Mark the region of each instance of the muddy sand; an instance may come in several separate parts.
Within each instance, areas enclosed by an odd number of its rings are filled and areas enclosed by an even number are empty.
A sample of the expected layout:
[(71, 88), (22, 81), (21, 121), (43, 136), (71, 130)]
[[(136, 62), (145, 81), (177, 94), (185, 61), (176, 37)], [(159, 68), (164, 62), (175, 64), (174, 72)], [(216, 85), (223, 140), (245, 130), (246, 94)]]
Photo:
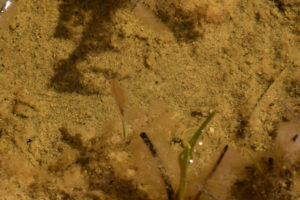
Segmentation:
[[(2, 0), (0, 18), (0, 194), (0, 200), (63, 199), (81, 200), (104, 199), (114, 200), (127, 199), (173, 199), (178, 188), (180, 174), (178, 156), (203, 121), (212, 113), (217, 112), (199, 139), (199, 143), (193, 150), (189, 168), (186, 199), (232, 199), (253, 200), (300, 199), (300, 187), (299, 140), (300, 90), (300, 0), (258, 0), (254, 1), (240, 0), (142, 0), (138, 1), (114, 0), (13, 0), (8, 8), (4, 7), (6, 0)], [(140, 136), (142, 132), (147, 134), (153, 144), (157, 154), (153, 155)], [(123, 95), (112, 96), (112, 81)], [(128, 125), (128, 138), (124, 137), (122, 121)], [(161, 173), (164, 177), (168, 177), (169, 189)], [(276, 136), (282, 132), (284, 137)]]

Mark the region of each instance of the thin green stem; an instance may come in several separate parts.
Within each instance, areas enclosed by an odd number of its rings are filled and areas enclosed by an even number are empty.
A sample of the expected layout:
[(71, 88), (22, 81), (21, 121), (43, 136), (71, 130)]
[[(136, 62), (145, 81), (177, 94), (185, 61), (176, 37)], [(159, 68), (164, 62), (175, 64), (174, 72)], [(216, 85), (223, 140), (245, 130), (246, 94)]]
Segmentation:
[(215, 114), (215, 112), (210, 114), (195, 133), (183, 151), (179, 156), (180, 174), (180, 181), (179, 188), (176, 194), (176, 200), (184, 200), (186, 196), (187, 184), (187, 172), (190, 161), (192, 154), (191, 156), (194, 147), (197, 142), (197, 141), (208, 124), (212, 119)]
[(176, 200), (184, 200), (184, 199), (186, 195), (187, 183), (187, 169), (190, 161), (191, 153), (191, 147), (189, 143), (185, 148), (184, 151), (180, 154), (179, 158), (180, 170), (180, 182), (179, 189), (176, 195)]

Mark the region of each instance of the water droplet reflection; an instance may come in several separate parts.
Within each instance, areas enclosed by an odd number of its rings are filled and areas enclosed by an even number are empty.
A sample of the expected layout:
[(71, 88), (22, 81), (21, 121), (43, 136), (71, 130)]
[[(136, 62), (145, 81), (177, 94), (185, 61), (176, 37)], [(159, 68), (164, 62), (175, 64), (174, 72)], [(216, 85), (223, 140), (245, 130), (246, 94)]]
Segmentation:
[(16, 1), (12, 0), (0, 0), (0, 28), (6, 28), (10, 25), (12, 21), (15, 17), (17, 13), (16, 5)]

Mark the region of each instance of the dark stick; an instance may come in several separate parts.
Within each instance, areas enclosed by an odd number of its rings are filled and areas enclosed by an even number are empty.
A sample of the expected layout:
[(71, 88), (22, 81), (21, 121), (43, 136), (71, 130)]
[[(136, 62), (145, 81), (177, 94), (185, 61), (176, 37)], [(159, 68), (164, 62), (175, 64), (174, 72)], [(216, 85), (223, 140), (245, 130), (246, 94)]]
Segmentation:
[(158, 168), (160, 172), (164, 183), (166, 188), (168, 199), (169, 200), (174, 200), (174, 191), (170, 181), (170, 179), (166, 172), (166, 170), (161, 161), (157, 155), (157, 152), (154, 146), (149, 138), (145, 132), (142, 132), (140, 135), (140, 136), (146, 145), (149, 149), (153, 157), (154, 157), (158, 164)]
[[(225, 155), (229, 147), (227, 144), (223, 149), (218, 159), (213, 168), (210, 172), (208, 176), (206, 178), (204, 182), (204, 186), (205, 186), (208, 179), (211, 178), (211, 177), (219, 166)], [(202, 194), (203, 191), (199, 191), (195, 197), (195, 198), (193, 199), (198, 200)]]

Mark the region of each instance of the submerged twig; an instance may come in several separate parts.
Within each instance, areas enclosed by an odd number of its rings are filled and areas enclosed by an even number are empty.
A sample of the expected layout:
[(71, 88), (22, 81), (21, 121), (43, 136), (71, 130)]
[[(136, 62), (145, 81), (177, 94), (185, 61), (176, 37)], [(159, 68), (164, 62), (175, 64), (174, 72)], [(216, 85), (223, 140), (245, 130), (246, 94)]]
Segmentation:
[[(216, 171), (217, 169), (220, 165), (224, 157), (228, 150), (229, 146), (227, 145), (226, 144), (222, 151), (218, 158), (218, 159), (214, 165), (214, 166), (210, 172), (204, 180), (204, 184), (203, 185), (205, 186), (207, 182), (212, 176)], [(194, 200), (198, 200), (201, 196), (203, 191), (201, 189), (196, 195), (194, 199)]]
[(250, 151), (251, 150), (246, 149), (246, 151), (250, 157), (251, 159), (254, 163), (256, 167), (262, 176), (263, 173), (263, 170), (260, 163)]
[(214, 165), (214, 166), (209, 174), (206, 179), (206, 181), (213, 175), (223, 159), (225, 155), (228, 150), (229, 146), (227, 145), (226, 144), (221, 153), (222, 154), (220, 154), (218, 159)]
[(210, 197), (214, 200), (220, 200), (218, 198), (204, 188), (197, 184), (189, 182), (189, 184), (193, 185), (193, 186), (197, 187), (198, 191), (199, 189), (201, 193), (202, 192), (209, 196)]
[(166, 188), (168, 199), (169, 200), (174, 200), (173, 195), (174, 197), (174, 192), (169, 176), (168, 176), (165, 168), (162, 163), (162, 162), (158, 156), (157, 157), (157, 152), (153, 144), (150, 139), (145, 132), (142, 132), (140, 135), (140, 136), (146, 145), (149, 149), (152, 155), (155, 159), (157, 161), (158, 167), (159, 170)]

